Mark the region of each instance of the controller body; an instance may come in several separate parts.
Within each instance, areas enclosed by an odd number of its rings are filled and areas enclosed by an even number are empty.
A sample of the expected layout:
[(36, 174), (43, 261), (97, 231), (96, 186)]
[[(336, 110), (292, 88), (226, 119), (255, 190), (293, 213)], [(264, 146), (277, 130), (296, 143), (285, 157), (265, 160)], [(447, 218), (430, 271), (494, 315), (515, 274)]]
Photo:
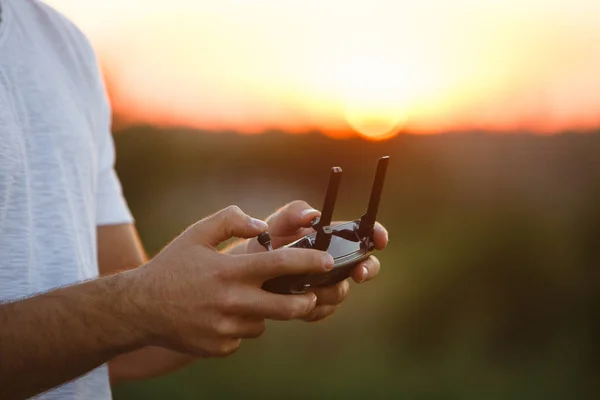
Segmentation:
[[(332, 270), (323, 274), (312, 274), (292, 275), (277, 277), (264, 282), (263, 289), (277, 294), (297, 294), (304, 293), (310, 288), (334, 285), (348, 278), (353, 267), (370, 256), (375, 251), (373, 232), (388, 164), (390, 157), (382, 157), (377, 164), (377, 169), (367, 211), (360, 219), (330, 226), (342, 172), (341, 167), (332, 167), (329, 182), (321, 215), (312, 222), (314, 233), (303, 237), (283, 247), (286, 248), (296, 248), (315, 249), (328, 252), (334, 258), (334, 266)], [(270, 236), (266, 232), (258, 236), (258, 241), (269, 251), (273, 251), (270, 242)]]
[[(369, 257), (374, 251), (374, 245), (372, 236), (360, 237), (358, 231), (360, 220), (331, 226), (332, 236), (327, 252), (334, 258), (334, 266), (332, 270), (324, 274), (313, 274), (291, 275), (274, 278), (264, 283), (263, 288), (273, 293), (286, 294), (294, 294), (305, 293), (307, 288), (333, 285), (348, 278), (354, 266)], [(317, 233), (313, 233), (285, 246), (289, 248), (313, 248), (316, 240)]]

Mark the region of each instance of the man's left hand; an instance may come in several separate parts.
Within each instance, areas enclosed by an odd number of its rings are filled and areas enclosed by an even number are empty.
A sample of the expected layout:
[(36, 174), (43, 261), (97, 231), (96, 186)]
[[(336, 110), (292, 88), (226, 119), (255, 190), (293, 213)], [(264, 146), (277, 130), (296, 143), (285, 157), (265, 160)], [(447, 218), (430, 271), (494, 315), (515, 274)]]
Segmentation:
[[(294, 201), (286, 205), (267, 218), (272, 244), (274, 249), (290, 243), (315, 231), (311, 228), (311, 221), (320, 215), (319, 211), (314, 209), (307, 203), (303, 201)], [(303, 319), (309, 322), (317, 321), (332, 315), (347, 296), (349, 291), (349, 283), (347, 279), (333, 286), (310, 289), (317, 295), (317, 307)], [(380, 262), (375, 256), (371, 256), (353, 268), (351, 276), (356, 283), (363, 283), (376, 277), (380, 269)], [(388, 240), (388, 232), (381, 224), (376, 223), (374, 230), (374, 242), (376, 250), (381, 250), (386, 247)], [(253, 238), (246, 243), (246, 251), (251, 253), (267, 251)], [(333, 222), (337, 224), (342, 222)]]

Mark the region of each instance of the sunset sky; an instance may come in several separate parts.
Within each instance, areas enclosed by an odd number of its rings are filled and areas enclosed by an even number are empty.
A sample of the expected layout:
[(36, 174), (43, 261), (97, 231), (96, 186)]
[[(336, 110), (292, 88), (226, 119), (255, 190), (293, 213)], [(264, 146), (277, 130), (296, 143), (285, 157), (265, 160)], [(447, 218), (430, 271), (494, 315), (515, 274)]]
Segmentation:
[(419, 133), (472, 129), (511, 131), (523, 129), (546, 133), (562, 130), (600, 127), (600, 0), (421, 0), (417, 1), (371, 0), (214, 0), (102, 0), (54, 0), (46, 1), (73, 19), (90, 38), (110, 78), (115, 109), (134, 121), (212, 129), (232, 129), (249, 134), (275, 128), (297, 133), (317, 129), (335, 136), (355, 131), (367, 136), (385, 138), (402, 129)]

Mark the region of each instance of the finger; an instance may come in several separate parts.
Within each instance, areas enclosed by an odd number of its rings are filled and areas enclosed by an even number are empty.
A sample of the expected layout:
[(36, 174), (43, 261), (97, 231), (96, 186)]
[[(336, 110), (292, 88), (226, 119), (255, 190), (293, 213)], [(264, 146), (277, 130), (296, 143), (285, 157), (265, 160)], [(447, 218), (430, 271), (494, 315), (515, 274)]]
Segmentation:
[(287, 248), (284, 248), (273, 251), (253, 254), (234, 256), (243, 264), (243, 271), (248, 276), (256, 278), (263, 282), (271, 278), (287, 275), (308, 274), (315, 273), (315, 274), (327, 272), (333, 268), (334, 262), (332, 256), (325, 252), (311, 249)]
[(283, 295), (270, 293), (270, 292), (254, 290), (245, 297), (247, 298), (245, 313), (249, 316), (282, 321), (303, 318), (315, 308), (317, 301), (315, 294), (309, 292), (304, 294), (292, 295)]
[(283, 222), (291, 228), (296, 228), (302, 227), (306, 228), (311, 227), (311, 223), (315, 218), (320, 216), (320, 212), (312, 207), (305, 201), (298, 200), (290, 203), (285, 207), (285, 212), (281, 213), (284, 217)]
[(312, 311), (302, 319), (307, 322), (314, 322), (322, 320), (330, 316), (335, 313), (339, 306), (327, 305), (318, 306)]
[(306, 228), (311, 227), (311, 221), (320, 215), (320, 212), (312, 207), (305, 201), (297, 200), (289, 203), (280, 209), (267, 219), (270, 231), (275, 233), (279, 236), (285, 236), (294, 234), (301, 228)]
[(234, 237), (247, 238), (254, 237), (267, 230), (268, 226), (265, 222), (251, 217), (246, 214), (238, 206), (230, 206), (198, 222), (189, 229), (196, 240), (208, 246), (216, 246), (220, 243), (230, 238)]
[(386, 229), (380, 223), (376, 222), (374, 229), (373, 236), (375, 248), (378, 250), (382, 250), (387, 246), (388, 240), (388, 233)]
[(268, 219), (269, 225), (279, 224), (282, 228), (286, 226), (291, 227), (295, 230), (301, 227), (310, 227), (312, 220), (320, 215), (320, 212), (312, 207), (306, 202), (301, 200), (296, 200), (287, 204), (281, 208)]
[(353, 268), (351, 272), (351, 276), (354, 281), (358, 283), (362, 283), (375, 278), (379, 274), (380, 268), (380, 262), (375, 256), (371, 256)]
[(323, 287), (317, 287), (309, 290), (317, 295), (317, 306), (326, 305), (337, 305), (341, 303), (347, 296), (349, 292), (350, 286), (348, 281), (345, 280), (335, 285), (331, 286)]

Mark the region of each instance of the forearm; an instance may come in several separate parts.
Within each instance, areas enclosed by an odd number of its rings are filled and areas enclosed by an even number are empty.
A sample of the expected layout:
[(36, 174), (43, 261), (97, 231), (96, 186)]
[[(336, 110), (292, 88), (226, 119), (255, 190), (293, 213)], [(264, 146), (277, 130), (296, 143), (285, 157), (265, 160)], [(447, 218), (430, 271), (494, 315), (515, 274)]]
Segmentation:
[(130, 272), (110, 276), (55, 290), (23, 300), (0, 305), (0, 392), (2, 398), (24, 398), (45, 391), (79, 376), (106, 362), (119, 354), (137, 349), (146, 344), (148, 330), (140, 319), (140, 300)]
[(112, 386), (127, 381), (133, 381), (152, 378), (171, 373), (180, 369), (194, 361), (198, 360), (198, 357), (176, 352), (172, 350), (153, 346), (149, 346), (141, 349), (120, 355), (110, 361), (109, 366), (110, 379)]

